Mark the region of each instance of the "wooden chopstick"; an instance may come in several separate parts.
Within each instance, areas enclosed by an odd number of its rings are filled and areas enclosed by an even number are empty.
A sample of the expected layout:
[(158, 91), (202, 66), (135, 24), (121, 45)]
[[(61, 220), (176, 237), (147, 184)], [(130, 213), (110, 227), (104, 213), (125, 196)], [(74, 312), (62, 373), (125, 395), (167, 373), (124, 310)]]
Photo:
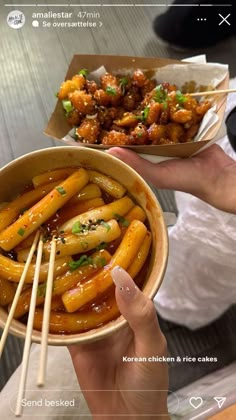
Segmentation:
[(51, 247), (49, 263), (49, 269), (48, 273), (46, 291), (44, 307), (43, 318), (41, 338), (41, 345), (40, 358), (38, 375), (37, 382), (37, 386), (44, 386), (45, 381), (46, 367), (47, 349), (48, 341), (48, 337), (50, 317), (51, 303), (52, 292), (54, 272), (54, 267), (56, 252), (56, 239), (57, 238), (53, 237), (51, 243)]
[(41, 232), (37, 231), (32, 245), (29, 253), (19, 282), (16, 291), (8, 316), (2, 335), (0, 342), (0, 359), (2, 354), (7, 337), (10, 326), (11, 323), (14, 316), (14, 314), (18, 301), (20, 295), (22, 290), (27, 273), (28, 269), (37, 246), (38, 241), (40, 233)]
[(25, 390), (26, 379), (28, 368), (30, 350), (34, 318), (36, 303), (40, 271), (41, 264), (43, 251), (43, 236), (41, 233), (37, 249), (37, 255), (35, 269), (33, 284), (31, 296), (29, 312), (27, 326), (26, 335), (23, 354), (22, 363), (21, 373), (19, 386), (16, 407), (15, 414), (17, 417), (22, 415), (22, 399), (24, 398)]
[(210, 91), (196, 92), (188, 94), (188, 95), (193, 97), (196, 96), (207, 96), (211, 95), (226, 94), (234, 92), (236, 92), (236, 90), (235, 88), (233, 89), (216, 90)]

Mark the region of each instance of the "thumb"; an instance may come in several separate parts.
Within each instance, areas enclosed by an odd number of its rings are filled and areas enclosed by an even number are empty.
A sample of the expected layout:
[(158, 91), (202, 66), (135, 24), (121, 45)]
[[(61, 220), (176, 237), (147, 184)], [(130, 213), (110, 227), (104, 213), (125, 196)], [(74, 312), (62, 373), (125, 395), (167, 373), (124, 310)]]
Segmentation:
[[(169, 182), (170, 175), (171, 175), (169, 170), (166, 166), (166, 162), (164, 162), (157, 164), (152, 163), (141, 157), (136, 153), (126, 149), (117, 147), (113, 147), (107, 151), (107, 153), (121, 160), (125, 163), (130, 166), (135, 170), (145, 179), (150, 182), (154, 185), (159, 188), (171, 188), (168, 183), (171, 183), (171, 179)], [(175, 177), (174, 171), (173, 173), (174, 177)]]
[(130, 327), (133, 331), (135, 338), (136, 345), (141, 349), (149, 351), (153, 347), (153, 343), (157, 343), (165, 345), (165, 339), (160, 329), (155, 308), (153, 302), (141, 292), (127, 272), (117, 265), (111, 272), (113, 280), (116, 286), (116, 298), (117, 304), (121, 313), (128, 322)]
[[(118, 147), (113, 147), (105, 152), (121, 160), (125, 163), (130, 166), (138, 172), (142, 170), (144, 164), (144, 168), (147, 169), (150, 167), (150, 162), (142, 158), (136, 153), (130, 150)], [(152, 162), (151, 165), (152, 167)]]

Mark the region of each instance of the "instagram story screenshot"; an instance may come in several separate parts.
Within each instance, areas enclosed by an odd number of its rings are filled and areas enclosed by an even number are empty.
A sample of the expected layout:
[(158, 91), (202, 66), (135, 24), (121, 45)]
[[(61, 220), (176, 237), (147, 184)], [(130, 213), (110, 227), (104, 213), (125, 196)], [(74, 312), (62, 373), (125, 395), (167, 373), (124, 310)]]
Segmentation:
[(236, 420), (236, 78), (236, 4), (231, 0), (45, 0), (2, 0), (0, 6), (0, 251), (0, 417), (4, 419), (157, 420)]

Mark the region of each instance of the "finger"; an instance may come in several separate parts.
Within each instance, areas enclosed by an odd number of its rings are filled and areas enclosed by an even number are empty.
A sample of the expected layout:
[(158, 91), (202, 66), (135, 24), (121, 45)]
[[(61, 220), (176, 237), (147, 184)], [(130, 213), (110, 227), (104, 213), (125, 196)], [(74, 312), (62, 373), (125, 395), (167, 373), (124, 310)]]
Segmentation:
[(207, 175), (211, 176), (213, 171), (210, 171), (212, 158), (212, 154), (215, 155), (216, 151), (216, 146), (214, 145), (192, 158), (184, 159), (175, 159), (166, 161), (159, 163), (152, 163), (142, 158), (132, 151), (126, 149), (115, 147), (109, 150), (109, 154), (110, 154), (118, 158), (136, 170), (140, 175), (159, 189), (168, 189), (187, 192), (197, 196), (201, 198), (205, 194), (206, 184), (205, 180)]
[(161, 345), (165, 346), (165, 340), (159, 326), (156, 311), (153, 302), (138, 289), (133, 280), (125, 270), (118, 266), (116, 266), (112, 271), (112, 277), (116, 287), (116, 298), (117, 304), (121, 313), (128, 322), (134, 333), (137, 349), (142, 350), (142, 352), (150, 351), (153, 347), (154, 343), (160, 348)]
[(130, 166), (134, 169), (145, 178), (151, 182), (155, 183), (159, 182), (158, 181), (154, 172), (155, 171), (156, 173), (156, 164), (154, 164), (142, 158), (137, 154), (136, 153), (126, 149), (115, 147), (113, 147), (106, 152), (110, 154), (115, 157), (116, 157), (124, 162)]
[[(186, 165), (187, 160), (185, 161), (182, 159), (176, 159), (159, 163), (152, 163), (141, 157), (137, 154), (129, 150), (116, 147), (114, 147), (106, 152), (121, 160), (130, 166), (134, 169), (146, 180), (150, 182), (158, 188), (163, 189), (171, 189), (180, 190), (184, 191), (188, 189), (188, 173), (186, 177), (186, 170), (189, 165), (189, 170), (191, 169), (189, 163)], [(190, 185), (192, 187), (192, 181)]]

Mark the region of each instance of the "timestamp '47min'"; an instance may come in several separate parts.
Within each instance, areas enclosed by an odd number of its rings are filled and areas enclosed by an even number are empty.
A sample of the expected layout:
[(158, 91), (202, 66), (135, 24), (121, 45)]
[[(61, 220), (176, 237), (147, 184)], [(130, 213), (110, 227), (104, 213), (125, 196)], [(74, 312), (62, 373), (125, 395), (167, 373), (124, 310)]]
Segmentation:
[(78, 12), (77, 17), (81, 19), (100, 19), (100, 13), (98, 12), (93, 12), (95, 11), (91, 12), (82, 11)]

